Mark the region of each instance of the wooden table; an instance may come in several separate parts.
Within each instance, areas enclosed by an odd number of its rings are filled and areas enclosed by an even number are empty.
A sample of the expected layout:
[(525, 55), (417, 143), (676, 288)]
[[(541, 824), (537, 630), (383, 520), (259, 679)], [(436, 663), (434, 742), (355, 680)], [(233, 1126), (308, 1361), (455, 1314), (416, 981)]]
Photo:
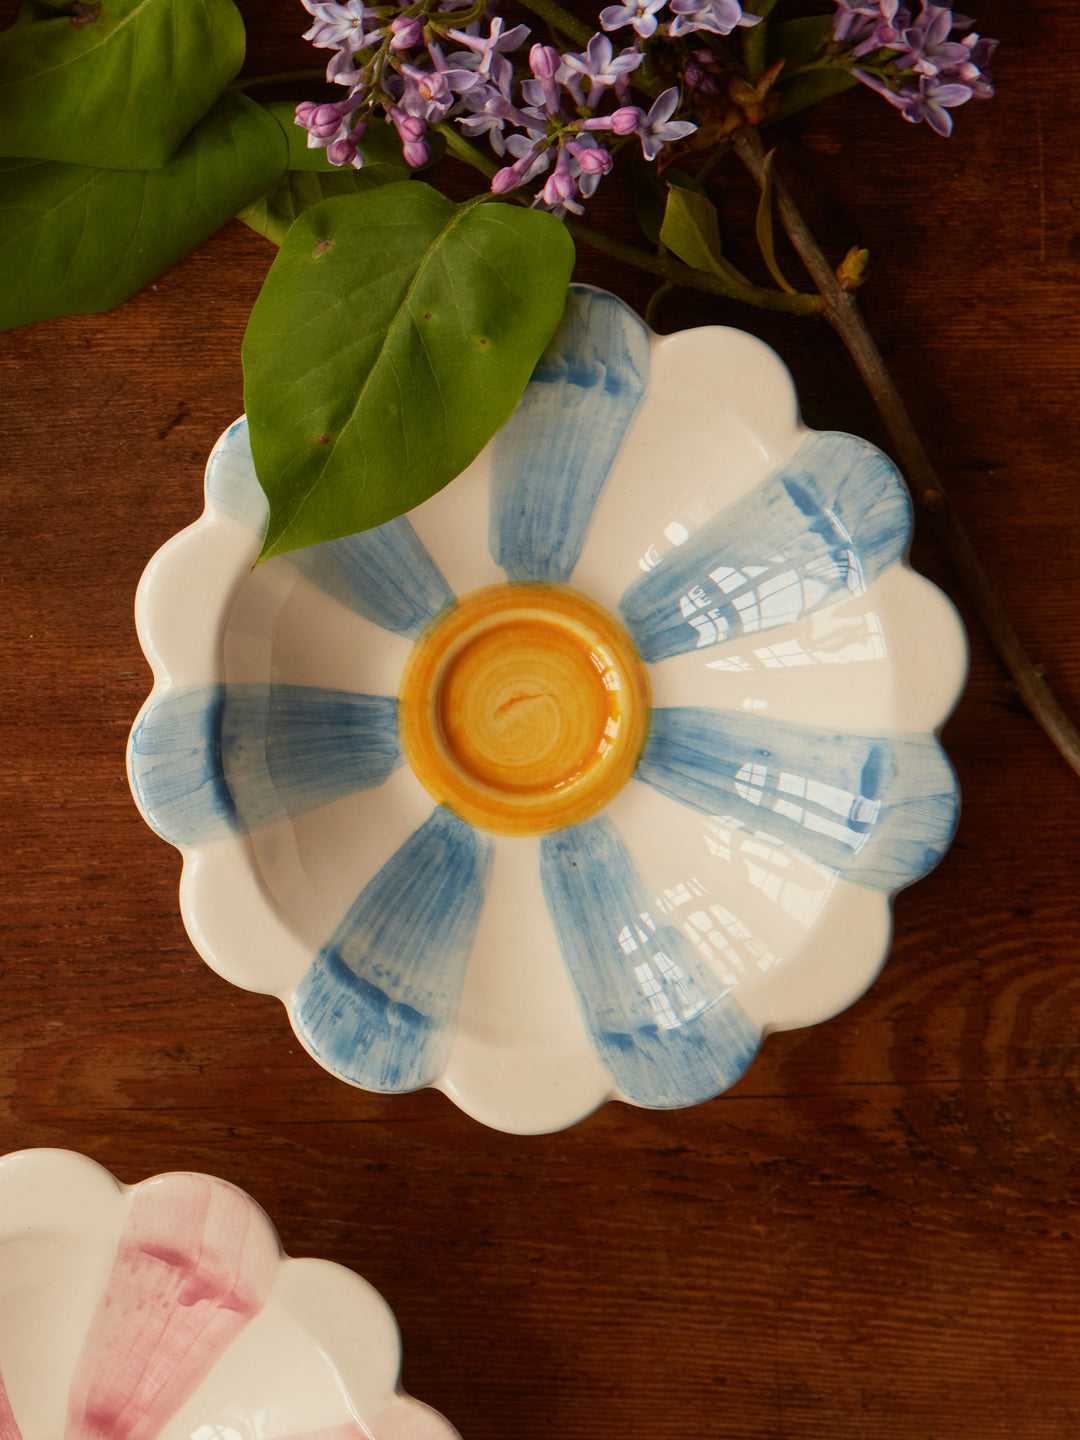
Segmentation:
[[(406, 1388), (445, 1412), (469, 1440), (780, 1440), (1060, 1440), (1080, 1433), (1080, 928), (1077, 915), (1080, 784), (1018, 703), (934, 537), (920, 531), (913, 562), (952, 595), (971, 627), (971, 682), (944, 736), (965, 797), (959, 836), (939, 869), (898, 898), (892, 958), (870, 994), (826, 1025), (771, 1037), (748, 1075), (725, 1096), (683, 1113), (647, 1113), (614, 1103), (562, 1135), (517, 1139), (482, 1129), (434, 1091), (380, 1099), (336, 1082), (302, 1052), (277, 1001), (230, 988), (197, 958), (178, 916), (179, 857), (139, 819), (125, 781), (124, 741), (150, 683), (131, 619), (136, 580), (155, 548), (199, 514), (204, 457), (241, 406), (240, 338), (273, 249), (235, 221), (119, 310), (30, 326), (3, 336), (0, 727), (3, 984), (0, 993), (0, 1150), (54, 1145), (85, 1151), (128, 1182), (168, 1169), (201, 1169), (237, 1182), (267, 1207), (290, 1253), (323, 1256), (360, 1270), (389, 1299), (404, 1332)], [(1018, 631), (1074, 716), (1080, 715), (1080, 286), (1080, 153), (1077, 146), (1080, 11), (1068, 0), (1026, 6), (979, 0), (979, 29), (1000, 38), (997, 99), (961, 109), (952, 141), (905, 124), (868, 91), (823, 106), (786, 129), (776, 158), (832, 257), (867, 244), (874, 266), (864, 310)], [(844, 351), (823, 323), (778, 319), (691, 296), (668, 303), (662, 324), (735, 323), (768, 338), (793, 369), (811, 423), (885, 440)], [(311, 64), (299, 6), (248, 4), (252, 71)], [(643, 306), (650, 287), (640, 276), (582, 248), (578, 273)], [(593, 218), (628, 222), (629, 202), (615, 183)]]

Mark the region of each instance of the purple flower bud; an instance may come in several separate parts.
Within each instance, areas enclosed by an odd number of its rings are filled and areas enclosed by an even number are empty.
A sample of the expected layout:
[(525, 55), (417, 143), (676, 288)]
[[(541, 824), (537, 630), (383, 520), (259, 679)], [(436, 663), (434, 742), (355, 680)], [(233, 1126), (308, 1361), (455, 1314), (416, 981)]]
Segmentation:
[(407, 165), (417, 169), (427, 164), (430, 157), (430, 150), (426, 141), (408, 141), (403, 143), (402, 152)]
[(572, 152), (584, 174), (605, 175), (611, 171), (613, 164), (613, 159), (609, 152), (602, 147), (588, 148), (571, 143), (568, 147)]
[(390, 46), (391, 50), (397, 51), (415, 48), (420, 44), (423, 38), (423, 25), (419, 18), (400, 16), (391, 21), (389, 28), (392, 36)]
[(342, 116), (338, 106), (328, 103), (317, 106), (311, 114), (306, 127), (312, 135), (320, 139), (327, 139), (335, 135), (341, 124)]
[(531, 47), (529, 55), (529, 64), (533, 74), (540, 80), (549, 80), (554, 78), (562, 62), (562, 57), (554, 47), (536, 44)]
[(504, 194), (516, 188), (521, 182), (521, 177), (515, 164), (498, 170), (492, 178), (490, 186), (492, 193), (499, 195)]
[(637, 132), (645, 118), (644, 112), (640, 108), (632, 106), (624, 106), (614, 111), (609, 118), (611, 123), (610, 127), (616, 135), (627, 136)]

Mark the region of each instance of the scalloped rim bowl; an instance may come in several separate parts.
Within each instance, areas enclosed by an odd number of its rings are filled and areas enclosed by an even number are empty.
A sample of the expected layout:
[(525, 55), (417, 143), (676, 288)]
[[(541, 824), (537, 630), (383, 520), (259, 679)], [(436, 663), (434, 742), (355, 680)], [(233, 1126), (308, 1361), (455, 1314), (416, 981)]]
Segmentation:
[[(408, 516), (373, 531), (254, 564), (267, 515), (242, 420), (224, 435), (208, 461), (205, 514), (155, 555), (140, 584), (135, 615), (155, 686), (133, 729), (127, 763), (143, 817), (184, 855), (181, 909), (195, 948), (233, 984), (280, 996), (302, 1043), (332, 1074), (374, 1092), (399, 1092), (434, 1084), (484, 1124), (525, 1134), (564, 1128), (612, 1097), (654, 1109), (690, 1105), (720, 1093), (744, 1073), (766, 1032), (820, 1022), (856, 1000), (876, 977), (891, 943), (891, 897), (941, 858), (957, 821), (956, 781), (936, 737), (966, 678), (967, 642), (952, 603), (907, 564), (911, 501), (891, 461), (863, 440), (802, 426), (790, 376), (772, 350), (742, 331), (711, 327), (658, 338), (620, 301), (600, 290), (574, 288), (564, 321), (512, 418), (464, 474)], [(491, 833), (438, 804), (404, 760), (398, 727), (402, 674), (416, 648), (465, 596), (507, 584), (580, 594), (626, 632), (646, 668), (652, 709), (637, 769), (602, 811), (542, 834)]]
[(457, 1432), (441, 1415), (397, 1389), (401, 1345), (395, 1320), (385, 1302), (368, 1283), (341, 1265), (284, 1255), (270, 1220), (251, 1197), (223, 1180), (196, 1173), (172, 1172), (126, 1186), (89, 1158), (69, 1151), (37, 1148), (0, 1157), (0, 1435), (6, 1440), (187, 1440), (346, 1440), (459, 1440)]

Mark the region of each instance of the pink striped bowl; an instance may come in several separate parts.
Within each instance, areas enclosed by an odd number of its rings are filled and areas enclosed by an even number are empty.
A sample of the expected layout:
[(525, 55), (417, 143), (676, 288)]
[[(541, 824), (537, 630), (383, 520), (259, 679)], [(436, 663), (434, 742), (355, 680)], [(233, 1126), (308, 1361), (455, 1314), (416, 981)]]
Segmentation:
[(356, 1274), (331, 1262), (285, 1256), (269, 1218), (247, 1194), (222, 1180), (195, 1173), (167, 1173), (128, 1187), (84, 1155), (39, 1148), (0, 1157), (0, 1440), (277, 1440), (456, 1440), (457, 1432), (444, 1418), (398, 1389), (400, 1346), (396, 1321), (378, 1292)]

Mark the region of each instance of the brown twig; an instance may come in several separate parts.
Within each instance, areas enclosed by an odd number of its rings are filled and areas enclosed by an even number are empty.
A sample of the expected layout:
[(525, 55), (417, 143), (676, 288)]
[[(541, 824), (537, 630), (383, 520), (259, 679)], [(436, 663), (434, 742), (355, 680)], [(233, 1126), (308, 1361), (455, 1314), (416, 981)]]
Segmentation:
[[(824, 315), (848, 350), (881, 415), (901, 467), (922, 510), (949, 557), (995, 649), (1030, 712), (1074, 771), (1080, 776), (1080, 733), (1055, 697), (1020, 641), (916, 432), (896, 386), (865, 323), (854, 294), (842, 286), (787, 189), (774, 173), (773, 182), (778, 214), (786, 232), (826, 304)], [(758, 131), (747, 126), (732, 137), (733, 149), (760, 185), (764, 179), (765, 154)]]

